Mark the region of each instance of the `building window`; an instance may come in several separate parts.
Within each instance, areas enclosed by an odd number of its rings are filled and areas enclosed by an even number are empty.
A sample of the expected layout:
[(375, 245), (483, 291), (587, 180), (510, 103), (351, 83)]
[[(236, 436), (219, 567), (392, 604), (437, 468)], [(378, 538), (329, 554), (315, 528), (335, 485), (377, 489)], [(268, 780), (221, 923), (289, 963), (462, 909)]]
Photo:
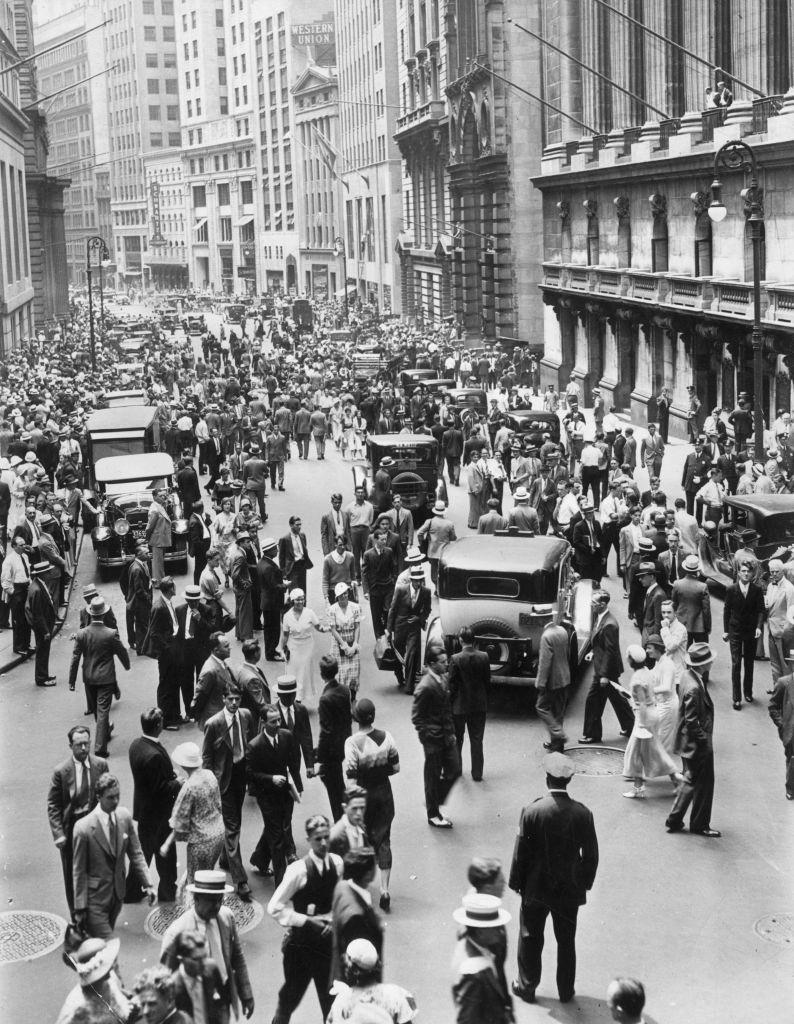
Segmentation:
[(159, 79), (147, 79), (147, 91), (149, 95), (155, 95), (159, 94), (160, 88), (160, 84)]
[(148, 109), (149, 116), (149, 120), (157, 121), (161, 120), (161, 108), (158, 106), (152, 106), (150, 105)]
[(172, 25), (170, 26), (164, 26), (162, 31), (163, 35), (163, 42), (175, 42), (175, 29)]
[(712, 247), (712, 222), (705, 210), (697, 215), (695, 226), (695, 277), (711, 277), (713, 272)]
[(197, 242), (206, 244), (208, 241), (208, 226), (206, 220), (195, 232)]
[(196, 208), (206, 207), (206, 191), (205, 186), (198, 185), (194, 185), (192, 190), (193, 194), (193, 207)]
[(166, 114), (168, 121), (178, 121), (179, 117), (179, 110), (178, 105), (168, 105), (166, 109), (167, 113)]
[(178, 83), (176, 78), (175, 78), (165, 80), (165, 90), (166, 94), (176, 95), (178, 91)]
[(179, 147), (181, 144), (181, 136), (179, 131), (174, 132), (168, 132), (168, 143), (169, 147)]
[(241, 191), (241, 201), (243, 205), (245, 205), (253, 203), (253, 183), (250, 179), (241, 181), (240, 185)]
[(156, 31), (155, 26), (144, 26), (144, 41), (156, 41)]
[(222, 37), (217, 40), (217, 55), (222, 57), (225, 56), (225, 41)]
[(224, 242), (232, 242), (232, 221), (231, 217), (222, 217), (219, 222), (220, 226), (220, 240)]
[(229, 110), (228, 105), (228, 96), (224, 95), (220, 97), (219, 104), (220, 104), (219, 109), (220, 114), (227, 115)]
[(174, 15), (174, 7), (173, 0), (161, 0), (161, 12), (164, 17), (169, 17)]
[(163, 67), (168, 68), (175, 68), (177, 65), (176, 53), (172, 51), (163, 54)]
[(155, 132), (149, 134), (149, 143), (151, 148), (162, 148), (163, 144), (163, 137), (162, 132)]
[(228, 207), (230, 204), (230, 188), (228, 183), (220, 183), (217, 188), (218, 204), (221, 207)]
[(144, 15), (155, 15), (155, 5), (154, 0), (143, 0), (142, 8)]
[(652, 269), (653, 273), (663, 273), (669, 271), (669, 254), (668, 225), (666, 211), (666, 202), (662, 196), (654, 195), (651, 199), (653, 210), (653, 223), (651, 245)]
[(219, 85), (223, 86), (227, 86), (227, 72), (225, 67), (218, 67), (218, 81)]
[(224, 22), (222, 9), (216, 9), (215, 14), (215, 21), (216, 27), (223, 27)]
[(147, 53), (145, 57), (145, 66), (148, 68), (156, 68), (159, 66), (158, 55), (157, 53)]

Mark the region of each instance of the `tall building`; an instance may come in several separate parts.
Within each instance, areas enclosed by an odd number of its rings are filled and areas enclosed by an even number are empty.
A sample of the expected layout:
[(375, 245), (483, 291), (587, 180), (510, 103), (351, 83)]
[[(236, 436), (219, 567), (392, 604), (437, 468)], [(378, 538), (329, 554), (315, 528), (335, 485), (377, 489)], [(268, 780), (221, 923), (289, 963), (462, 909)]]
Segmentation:
[[(533, 183), (543, 194), (545, 323), (542, 380), (562, 387), (572, 372), (587, 392), (598, 385), (607, 401), (642, 423), (656, 416), (656, 397), (664, 385), (672, 392), (671, 431), (684, 436), (689, 402), (687, 387), (693, 385), (707, 413), (717, 406), (732, 408), (742, 390), (752, 395), (755, 382), (751, 336), (753, 312), (752, 197), (742, 192), (750, 183), (749, 165), (740, 160), (733, 168), (719, 167), (726, 218), (715, 224), (709, 216), (715, 158), (723, 145), (737, 139), (750, 147), (757, 161), (764, 219), (760, 266), (763, 349), (762, 401), (767, 423), (778, 408), (791, 409), (794, 350), (794, 248), (794, 216), (789, 199), (794, 148), (794, 94), (790, 92), (794, 25), (788, 0), (741, 0), (687, 5), (680, 2), (632, 7), (636, 18), (630, 23), (615, 9), (564, 0), (547, 0), (542, 5), (543, 35), (566, 54), (544, 48), (543, 71), (547, 99), (566, 114), (549, 109), (543, 116), (544, 142), (542, 166)], [(734, 97), (730, 106), (714, 106), (711, 95), (723, 80)], [(571, 56), (603, 74), (605, 79), (572, 63)], [(685, 50), (701, 55), (699, 62), (686, 55)]]
[[(23, 102), (18, 69), (0, 75), (0, 356), (19, 344), (21, 340), (30, 337), (34, 329), (33, 316), (34, 291), (31, 274), (28, 235), (25, 176), (25, 135), (30, 123), (21, 108)], [(10, 67), (21, 59), (16, 47), (15, 4), (12, 0), (0, 0), (0, 69)]]
[(101, 15), (108, 23), (104, 29), (104, 59), (113, 68), (106, 80), (108, 118), (106, 135), (108, 152), (95, 155), (98, 164), (103, 158), (110, 162), (110, 203), (113, 225), (117, 284), (122, 287), (147, 287), (143, 268), (148, 265), (148, 245), (150, 230), (150, 202), (144, 170), (144, 159), (147, 154), (166, 149), (180, 150), (181, 145), (174, 0), (137, 0), (133, 3), (118, 3), (113, 0), (102, 0)]
[(60, 262), (65, 264), (69, 284), (82, 285), (86, 283), (86, 238), (98, 233), (112, 249), (109, 197), (109, 168), (107, 149), (107, 77), (103, 72), (105, 68), (100, 9), (95, 5), (73, 3), (53, 13), (52, 6), (39, 3), (34, 8), (39, 20), (33, 26), (37, 50), (47, 50), (35, 62), (39, 94), (44, 101), (38, 109), (45, 109), (49, 142), (47, 169), (54, 177), (67, 177), (71, 183), (64, 193), (64, 248), (57, 253)]
[(341, 132), (341, 175), (345, 191), (345, 234), (348, 274), (355, 279), (361, 300), (375, 303), (382, 312), (400, 312), (402, 308), (401, 269), (395, 249), (401, 226), (401, 168), (400, 153), (394, 138), (399, 107), (397, 4), (392, 0), (335, 0)]
[(189, 288), (188, 243), (188, 223), (186, 217), (185, 190), (183, 173), (184, 167), (181, 153), (172, 148), (161, 152), (152, 151), (144, 157), (143, 164), (149, 204), (149, 223), (148, 250), (145, 254), (143, 265), (144, 278), (154, 290), (183, 290)]

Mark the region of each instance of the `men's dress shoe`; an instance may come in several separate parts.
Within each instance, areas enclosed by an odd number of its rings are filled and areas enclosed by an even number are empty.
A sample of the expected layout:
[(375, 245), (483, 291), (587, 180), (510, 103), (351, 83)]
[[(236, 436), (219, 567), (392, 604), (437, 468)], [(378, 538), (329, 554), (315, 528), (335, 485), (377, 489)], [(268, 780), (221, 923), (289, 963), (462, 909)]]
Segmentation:
[(632, 730), (621, 730), (619, 734), (624, 737), (628, 737), (630, 735), (631, 731)]
[(578, 740), (579, 744), (583, 744), (587, 745), (594, 744), (602, 742), (593, 738), (587, 737), (583, 737)]
[(528, 989), (522, 989), (517, 981), (511, 983), (511, 990), (516, 997), (528, 1003), (534, 1003), (536, 1002), (534, 990)]
[(475, 782), (482, 782), (483, 780), (483, 776), (478, 776), (472, 775), (472, 780)]
[(276, 652), (268, 656), (266, 660), (279, 662), (283, 662), (285, 660), (283, 655), (278, 652)]
[(95, 757), (108, 758), (109, 756), (108, 750), (95, 750)]
[(389, 893), (381, 892), (379, 900), (379, 905), (380, 909), (387, 913), (390, 912), (391, 899)]
[(742, 705), (740, 701), (734, 701), (733, 704), (733, 709), (736, 710), (741, 710)]
[(752, 695), (745, 695), (744, 700), (749, 704), (754, 702), (754, 699)]
[(42, 687), (54, 687), (56, 684), (55, 677), (49, 677), (44, 681), (36, 683), (37, 686)]
[(451, 829), (453, 825), (451, 821), (441, 816), (437, 816), (432, 818), (428, 818), (428, 823), (433, 827), (443, 829)]
[(247, 883), (242, 883), (237, 886), (237, 895), (242, 901), (248, 903), (252, 901), (252, 892)]
[(180, 719), (180, 723), (183, 724), (188, 724), (192, 722), (193, 720), (192, 718), (186, 715), (187, 716), (181, 716)]
[(705, 837), (713, 838), (717, 838), (721, 837), (722, 833), (720, 831), (709, 828), (699, 830), (689, 830), (696, 834), (701, 835)]
[(567, 1003), (574, 999), (575, 991), (571, 990), (571, 993), (559, 993), (559, 1001), (562, 1003)]
[(785, 794), (787, 800), (792, 801), (794, 800), (794, 794), (786, 792), (788, 793)]
[(685, 829), (683, 823), (672, 823), (666, 822), (666, 828), (668, 833), (676, 833), (681, 832)]
[(165, 731), (179, 731), (179, 723), (169, 723), (164, 726)]
[(767, 689), (766, 691), (767, 695), (770, 695), (774, 693), (774, 689)]

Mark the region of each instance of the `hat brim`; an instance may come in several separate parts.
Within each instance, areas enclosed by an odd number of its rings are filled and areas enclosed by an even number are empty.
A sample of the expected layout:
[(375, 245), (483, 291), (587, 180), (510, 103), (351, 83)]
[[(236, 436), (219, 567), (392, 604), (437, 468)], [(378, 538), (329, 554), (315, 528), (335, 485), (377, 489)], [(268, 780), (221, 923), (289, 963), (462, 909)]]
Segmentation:
[(461, 907), (452, 912), (455, 922), (465, 927), (482, 928), (492, 928), (504, 926), (512, 920), (511, 914), (505, 910), (501, 908), (497, 911), (497, 918), (486, 921), (478, 919), (473, 919), (469, 917), (465, 908)]
[(222, 897), (230, 894), (234, 892), (234, 887), (228, 883), (224, 883), (224, 890), (216, 889), (209, 889), (194, 883), (186, 885), (187, 891), (193, 894), (218, 896)]
[(700, 659), (695, 662), (691, 660), (690, 656), (685, 654), (684, 658), (687, 665), (696, 669), (710, 664), (715, 660), (715, 656), (713, 654), (708, 658)]

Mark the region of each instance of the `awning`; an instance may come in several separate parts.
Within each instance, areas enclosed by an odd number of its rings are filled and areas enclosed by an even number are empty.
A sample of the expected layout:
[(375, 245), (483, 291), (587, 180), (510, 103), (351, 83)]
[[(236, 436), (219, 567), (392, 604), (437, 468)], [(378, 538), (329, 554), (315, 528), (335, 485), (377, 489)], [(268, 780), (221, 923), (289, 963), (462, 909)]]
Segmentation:
[(194, 232), (199, 231), (207, 222), (207, 217), (199, 219), (194, 225), (193, 228)]
[(239, 218), (235, 223), (235, 227), (239, 228), (244, 227), (254, 222), (254, 215), (250, 215)]

